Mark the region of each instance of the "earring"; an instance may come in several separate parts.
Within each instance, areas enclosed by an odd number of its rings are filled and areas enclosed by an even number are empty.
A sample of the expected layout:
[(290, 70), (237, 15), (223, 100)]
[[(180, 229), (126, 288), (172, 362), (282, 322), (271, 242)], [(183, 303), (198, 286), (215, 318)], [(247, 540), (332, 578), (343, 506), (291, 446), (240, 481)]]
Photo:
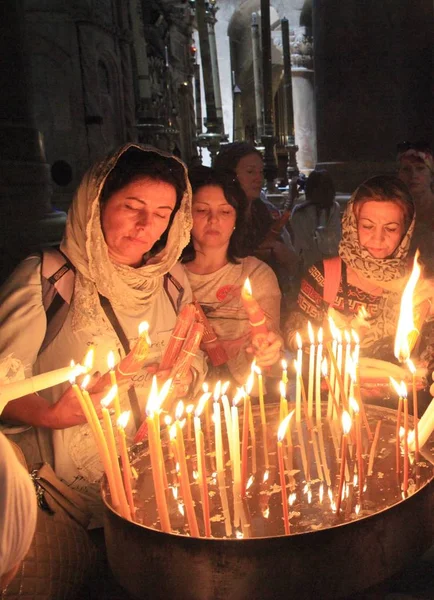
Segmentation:
[(234, 226), (233, 229), (234, 230), (237, 228)]

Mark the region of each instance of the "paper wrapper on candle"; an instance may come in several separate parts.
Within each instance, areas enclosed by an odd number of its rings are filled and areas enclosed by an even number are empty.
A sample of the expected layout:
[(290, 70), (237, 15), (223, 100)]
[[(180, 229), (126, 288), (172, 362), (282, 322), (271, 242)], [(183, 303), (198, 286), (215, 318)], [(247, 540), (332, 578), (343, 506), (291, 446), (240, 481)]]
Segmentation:
[(243, 305), (248, 315), (249, 321), (251, 327), (252, 343), (258, 349), (268, 345), (268, 333), (269, 331), (267, 327), (265, 313), (253, 296), (245, 286), (242, 287), (241, 294)]
[(204, 331), (202, 339), (202, 347), (209, 357), (212, 365), (215, 367), (225, 364), (228, 360), (227, 354), (223, 346), (219, 340), (216, 334), (199, 303), (195, 300), (194, 304), (196, 308), (196, 320), (204, 325)]
[(202, 323), (195, 322), (192, 326), (179, 354), (178, 358), (173, 366), (170, 377), (172, 378), (175, 383), (182, 378), (187, 376), (196, 355), (197, 355), (204, 331), (204, 327)]
[(191, 303), (184, 306), (177, 318), (177, 322), (173, 331), (159, 367), (160, 370), (171, 369), (174, 365), (179, 356), (180, 352), (187, 337), (187, 335), (195, 319), (196, 312), (196, 308), (194, 304)]

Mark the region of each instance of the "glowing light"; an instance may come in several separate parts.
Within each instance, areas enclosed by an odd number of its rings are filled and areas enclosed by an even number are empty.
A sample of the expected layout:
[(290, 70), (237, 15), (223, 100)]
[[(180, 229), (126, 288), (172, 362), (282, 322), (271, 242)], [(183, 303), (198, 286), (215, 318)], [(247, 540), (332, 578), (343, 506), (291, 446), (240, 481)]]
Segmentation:
[(117, 427), (123, 429), (125, 429), (128, 423), (130, 417), (131, 411), (129, 410), (127, 411), (122, 412), (117, 421)]
[(292, 417), (295, 411), (293, 409), (282, 421), (279, 426), (278, 431), (278, 435), (277, 435), (279, 443), (280, 441), (281, 443), (285, 436), (287, 428)]

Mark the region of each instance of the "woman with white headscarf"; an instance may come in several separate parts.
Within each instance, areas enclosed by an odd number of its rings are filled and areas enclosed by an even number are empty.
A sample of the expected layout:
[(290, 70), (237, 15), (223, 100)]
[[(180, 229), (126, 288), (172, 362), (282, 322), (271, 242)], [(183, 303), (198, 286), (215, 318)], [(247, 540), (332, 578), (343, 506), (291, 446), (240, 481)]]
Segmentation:
[(0, 591), (7, 586), (16, 574), (21, 563), (28, 551), (34, 535), (36, 524), (37, 513), (36, 494), (29, 475), (25, 469), (18, 460), (13, 449), (4, 435), (0, 433)]
[[(131, 378), (137, 397), (136, 412), (143, 418), (152, 369), (146, 368), (160, 362), (176, 321), (177, 314), (184, 304), (191, 301), (191, 290), (183, 268), (176, 262), (188, 241), (191, 227), (191, 190), (184, 164), (175, 157), (155, 149), (130, 143), (93, 167), (85, 176), (70, 209), (61, 250), (75, 269), (74, 288), (70, 307), (59, 332), (47, 347), (44, 343), (47, 319), (42, 302), (41, 256), (33, 256), (22, 262), (0, 292), (0, 358), (13, 353), (26, 367), (28, 376), (68, 365), (71, 359), (81, 362), (90, 344), (95, 347), (95, 370), (107, 372), (107, 355), (111, 349), (121, 358), (125, 356), (123, 337), (131, 348), (137, 338), (139, 322), (148, 321), (152, 345), (144, 368)], [(99, 503), (98, 484), (102, 469), (93, 440), (78, 402), (67, 383), (45, 391), (40, 395), (32, 394), (7, 403), (2, 415), (3, 419), (33, 426), (37, 434), (39, 456), (25, 456), (30, 464), (40, 458), (53, 462), (56, 473), (64, 481), (87, 495), (89, 501)], [(203, 371), (203, 356), (198, 354), (187, 377), (179, 385), (184, 394), (189, 384)], [(134, 409), (127, 394), (121, 394), (121, 410)], [(101, 394), (91, 394), (98, 411)], [(132, 435), (137, 425), (130, 419), (128, 434)], [(54, 456), (50, 457), (51, 443)]]

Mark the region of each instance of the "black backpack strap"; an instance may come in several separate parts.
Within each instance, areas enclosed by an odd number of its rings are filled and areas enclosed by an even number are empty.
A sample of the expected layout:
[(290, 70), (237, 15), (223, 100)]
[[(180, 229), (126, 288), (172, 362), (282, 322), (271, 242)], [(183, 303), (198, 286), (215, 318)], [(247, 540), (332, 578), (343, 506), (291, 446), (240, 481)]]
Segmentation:
[(66, 318), (73, 294), (75, 277), (75, 271), (74, 267), (67, 257), (59, 250), (52, 248), (41, 251), (41, 275), (42, 299), (47, 321), (46, 333), (39, 352), (41, 352), (52, 342), (59, 332)]
[[(105, 314), (117, 335), (126, 355), (130, 352), (130, 348), (128, 339), (117, 317), (109, 300), (100, 294), (99, 295), (100, 302)], [(136, 427), (138, 430), (142, 422), (141, 412), (137, 395), (134, 386), (133, 386), (128, 389), (128, 394), (131, 408)]]
[(176, 315), (180, 312), (185, 290), (178, 280), (170, 273), (166, 273), (164, 276), (163, 286), (166, 293), (171, 303), (173, 308)]

